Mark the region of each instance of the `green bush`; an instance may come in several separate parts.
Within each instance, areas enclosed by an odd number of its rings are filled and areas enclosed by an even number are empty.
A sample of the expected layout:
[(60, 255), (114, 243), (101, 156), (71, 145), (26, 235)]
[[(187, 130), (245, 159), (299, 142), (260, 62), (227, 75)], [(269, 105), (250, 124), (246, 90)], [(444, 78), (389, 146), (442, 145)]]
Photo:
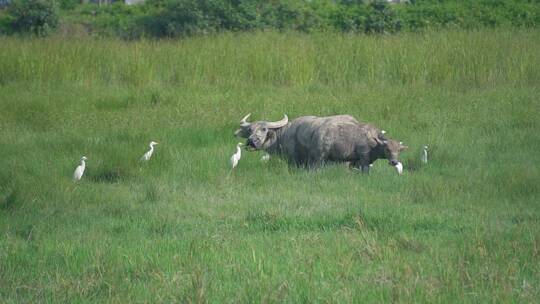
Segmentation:
[(13, 21), (13, 19), (12, 17), (1, 10), (0, 11), (0, 35), (8, 34), (11, 33), (11, 25)]
[(59, 22), (58, 9), (56, 3), (51, 0), (14, 0), (8, 8), (8, 13), (13, 19), (11, 23), (12, 30), (15, 32), (30, 33), (42, 36), (48, 35), (57, 28)]
[[(390, 4), (382, 0), (371, 1), (355, 0), (277, 0), (273, 1), (261, 0), (148, 0), (143, 5), (126, 6), (121, 2), (100, 6), (93, 4), (79, 5), (67, 14), (67, 19), (73, 22), (80, 22), (98, 34), (115, 35), (130, 39), (142, 37), (182, 37), (228, 31), (270, 30), (311, 32), (318, 31), (330, 31), (375, 34), (388, 34), (403, 31), (417, 31), (446, 28), (467, 29), (506, 27), (536, 27), (540, 22), (540, 3), (526, 0), (412, 0), (408, 3), (398, 4)], [(61, 0), (62, 7), (69, 8), (73, 0)]]
[(399, 31), (401, 27), (401, 23), (396, 15), (395, 11), (391, 9), (387, 2), (381, 1), (376, 1), (369, 4), (368, 7), (368, 14), (365, 20), (365, 26), (364, 28), (366, 33), (391, 33)]
[(534, 27), (540, 25), (540, 2), (521, 0), (456, 0), (441, 1), (429, 0), (418, 0), (413, 3), (415, 4), (399, 6), (396, 11), (402, 21), (405, 29), (414, 31), (429, 28), (439, 29), (444, 28), (477, 29), (484, 28), (507, 27)]
[(305, 32), (310, 32), (319, 29), (323, 26), (324, 20), (321, 16), (320, 12), (316, 10), (306, 2), (294, 1), (281, 1), (274, 3), (270, 3), (264, 7), (263, 14), (262, 23), (267, 27), (283, 30), (295, 30)]
[(142, 19), (142, 24), (146, 31), (153, 36), (160, 37), (174, 37), (208, 33), (213, 31), (219, 23), (219, 20), (213, 16), (214, 11), (203, 10), (204, 4), (196, 0), (190, 0), (176, 1), (172, 0), (165, 3), (164, 9), (158, 9), (147, 17)]
[(77, 7), (81, 2), (80, 0), (58, 0), (59, 2), (59, 7), (64, 10), (71, 10)]

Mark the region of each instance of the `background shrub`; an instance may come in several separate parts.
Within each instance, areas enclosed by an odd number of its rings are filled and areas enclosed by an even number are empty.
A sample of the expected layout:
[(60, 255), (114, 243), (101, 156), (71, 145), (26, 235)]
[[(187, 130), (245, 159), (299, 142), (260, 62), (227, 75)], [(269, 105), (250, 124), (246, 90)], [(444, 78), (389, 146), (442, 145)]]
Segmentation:
[(13, 19), (11, 24), (14, 32), (32, 33), (41, 36), (47, 35), (57, 28), (59, 21), (58, 9), (56, 3), (50, 0), (14, 0), (8, 8), (8, 13)]
[(368, 4), (368, 12), (367, 17), (365, 20), (365, 32), (370, 33), (390, 33), (394, 32), (399, 31), (401, 27), (401, 23), (396, 15), (395, 11), (391, 9), (387, 2), (381, 1), (376, 1)]
[(80, 0), (58, 0), (59, 5), (60, 9), (67, 10), (71, 10), (77, 7), (81, 2)]
[(0, 35), (5, 34), (7, 34), (11, 33), (12, 29), (11, 23), (12, 25), (13, 20), (12, 16), (0, 10)]
[[(182, 37), (228, 31), (234, 32), (260, 30), (296, 31), (305, 32), (330, 31), (353, 33), (388, 34), (404, 31), (417, 31), (447, 29), (470, 29), (516, 27), (536, 27), (540, 22), (540, 2), (524, 0), (412, 0), (408, 3), (390, 4), (382, 0), (369, 1), (355, 0), (277, 0), (273, 1), (259, 0), (147, 0), (144, 4), (127, 6), (121, 0), (106, 5), (88, 4), (79, 4), (79, 0), (56, 0), (63, 11), (62, 18), (63, 26), (78, 25), (95, 35), (116, 36), (131, 39), (142, 37)], [(57, 7), (52, 0), (15, 0), (8, 17), (2, 17), (0, 11), (0, 33), (28, 31), (47, 35), (58, 23)]]

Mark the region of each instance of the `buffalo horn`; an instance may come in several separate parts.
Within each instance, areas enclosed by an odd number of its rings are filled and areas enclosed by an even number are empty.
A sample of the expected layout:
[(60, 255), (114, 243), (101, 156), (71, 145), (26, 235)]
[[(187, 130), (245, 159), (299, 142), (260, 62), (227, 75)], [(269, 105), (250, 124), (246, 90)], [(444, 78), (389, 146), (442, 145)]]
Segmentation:
[(246, 127), (250, 126), (251, 123), (247, 122), (247, 119), (250, 117), (251, 113), (247, 114), (240, 122), (240, 126), (242, 127)]
[(288, 123), (288, 117), (285, 113), (284, 115), (284, 118), (282, 120), (274, 122), (268, 122), (267, 125), (268, 128), (280, 128), (284, 126)]

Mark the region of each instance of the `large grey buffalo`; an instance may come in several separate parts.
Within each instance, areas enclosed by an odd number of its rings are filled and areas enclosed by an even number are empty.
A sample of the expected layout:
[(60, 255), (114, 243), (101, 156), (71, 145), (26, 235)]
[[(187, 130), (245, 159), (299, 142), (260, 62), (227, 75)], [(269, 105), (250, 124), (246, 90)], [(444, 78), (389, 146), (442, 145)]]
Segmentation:
[(290, 122), (286, 114), (282, 120), (273, 122), (265, 121), (248, 122), (249, 114), (240, 121), (240, 127), (234, 134), (247, 139), (247, 148), (253, 150), (264, 150), (269, 153), (280, 155), (290, 162), (299, 166), (305, 166), (311, 168), (316, 168), (327, 162), (346, 162), (364, 172), (369, 172), (370, 165), (377, 159), (387, 159), (390, 165), (394, 166), (398, 164), (398, 156), (400, 151), (407, 149), (402, 143), (385, 137), (384, 133), (372, 124), (359, 122), (354, 117), (347, 115), (340, 115), (324, 117), (308, 116), (299, 117)]

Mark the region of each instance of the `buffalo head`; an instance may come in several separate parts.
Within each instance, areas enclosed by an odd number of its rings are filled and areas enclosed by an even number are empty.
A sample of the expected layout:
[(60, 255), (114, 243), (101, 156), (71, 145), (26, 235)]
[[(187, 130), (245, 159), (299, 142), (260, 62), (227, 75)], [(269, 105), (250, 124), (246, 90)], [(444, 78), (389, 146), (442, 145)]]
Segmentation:
[[(391, 139), (387, 139), (382, 136), (379, 136), (378, 142), (381, 147), (383, 148), (384, 152), (384, 158), (388, 159), (389, 163), (389, 165), (394, 166), (398, 165), (399, 159), (399, 152), (400, 152), (407, 149), (408, 147), (404, 145), (402, 144), (404, 143)], [(380, 138), (383, 137), (382, 139)]]
[(281, 128), (288, 124), (288, 118), (286, 114), (282, 120), (274, 122), (264, 121), (248, 122), (247, 120), (251, 114), (247, 114), (240, 122), (240, 128), (236, 130), (235, 135), (247, 139), (247, 147), (253, 150), (265, 149), (270, 146), (276, 141), (277, 137), (276, 131)]

